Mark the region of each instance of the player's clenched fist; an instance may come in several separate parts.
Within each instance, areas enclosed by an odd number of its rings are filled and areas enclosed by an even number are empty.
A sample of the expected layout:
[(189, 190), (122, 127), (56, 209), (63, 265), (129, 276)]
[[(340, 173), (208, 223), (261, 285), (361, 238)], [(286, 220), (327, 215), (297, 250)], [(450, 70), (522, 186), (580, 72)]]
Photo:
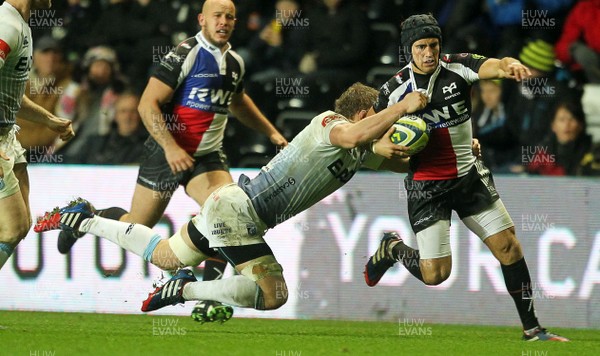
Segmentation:
[(402, 101), (406, 106), (406, 113), (408, 114), (413, 113), (422, 109), (426, 106), (428, 101), (427, 96), (420, 92), (414, 92), (410, 93), (406, 95)]
[(180, 146), (173, 145), (165, 149), (165, 156), (168, 163), (170, 167), (172, 172), (175, 174), (189, 170), (194, 167), (194, 159), (184, 150)]
[(63, 141), (67, 141), (74, 137), (75, 133), (70, 120), (54, 117), (48, 123), (48, 128), (53, 131), (59, 134), (59, 136)]

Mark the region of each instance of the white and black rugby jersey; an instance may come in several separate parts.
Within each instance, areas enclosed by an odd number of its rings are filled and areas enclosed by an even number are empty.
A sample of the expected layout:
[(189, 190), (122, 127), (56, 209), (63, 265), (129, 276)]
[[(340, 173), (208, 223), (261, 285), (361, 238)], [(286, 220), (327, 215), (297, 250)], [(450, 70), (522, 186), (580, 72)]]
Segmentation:
[(7, 125), (14, 124), (16, 120), (16, 114), (20, 108), (32, 64), (32, 37), (30, 27), (17, 10), (6, 1), (0, 7), (0, 125)]
[(376, 158), (362, 147), (347, 149), (332, 145), (330, 139), (330, 132), (336, 125), (349, 123), (346, 118), (332, 111), (327, 111), (312, 119), (310, 123), (281, 151), (265, 166), (255, 178), (251, 179), (243, 175), (239, 179), (238, 184), (250, 198), (255, 209), (262, 220), (270, 227), (277, 225), (312, 206), (338, 189), (348, 182), (362, 165), (374, 166)]
[[(430, 101), (424, 109), (415, 113), (426, 121), (431, 131), (428, 145), (424, 150), (410, 158), (410, 174), (414, 180), (444, 180), (465, 176), (476, 160), (472, 152), (471, 144), (472, 138), (471, 113), (471, 86), (475, 81), (479, 80), (478, 71), (487, 58), (479, 55), (464, 53), (462, 54), (444, 54), (440, 61), (439, 72), (427, 76), (413, 73), (410, 64), (404, 67), (393, 77), (381, 87), (378, 99), (374, 106), (374, 111), (378, 112), (402, 100), (404, 96), (416, 90), (414, 81), (419, 90), (427, 90), (429, 81), (433, 78)], [(413, 81), (410, 76), (415, 76)]]
[(196, 36), (185, 40), (163, 58), (160, 65), (152, 76), (165, 83), (175, 90), (171, 103), (163, 109), (165, 114), (166, 127), (171, 133), (178, 144), (190, 155), (201, 156), (221, 148), (227, 117), (228, 107), (234, 94), (243, 91), (244, 62), (238, 54), (231, 50), (231, 46), (227, 44), (228, 48), (222, 54), (220, 49), (212, 45), (204, 37), (200, 31)]

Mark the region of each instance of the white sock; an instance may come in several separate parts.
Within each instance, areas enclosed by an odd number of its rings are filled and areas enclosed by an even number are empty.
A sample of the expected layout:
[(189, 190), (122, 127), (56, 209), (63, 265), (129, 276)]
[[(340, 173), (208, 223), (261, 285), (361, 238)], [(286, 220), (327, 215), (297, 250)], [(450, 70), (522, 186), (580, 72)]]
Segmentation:
[(14, 250), (15, 249), (11, 246), (5, 243), (0, 243), (0, 271)]
[(142, 257), (147, 261), (151, 261), (152, 254), (157, 245), (161, 241), (161, 237), (148, 227), (140, 224), (134, 224), (126, 222), (122, 222), (100, 217), (96, 216), (83, 220), (78, 230), (84, 232), (88, 232), (94, 235), (102, 237), (109, 240), (123, 248), (137, 255)]
[(191, 282), (185, 285), (183, 291), (183, 296), (185, 300), (215, 300), (232, 306), (254, 308), (255, 304), (255, 297), (257, 288), (257, 284), (245, 276), (237, 275), (231, 277), (219, 280)]

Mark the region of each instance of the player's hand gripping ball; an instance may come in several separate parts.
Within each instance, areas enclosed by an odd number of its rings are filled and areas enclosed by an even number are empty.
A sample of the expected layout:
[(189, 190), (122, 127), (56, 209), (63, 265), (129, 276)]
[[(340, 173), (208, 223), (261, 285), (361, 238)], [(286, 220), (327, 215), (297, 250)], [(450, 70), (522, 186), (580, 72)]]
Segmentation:
[(409, 148), (408, 155), (413, 155), (419, 152), (425, 148), (429, 139), (429, 131), (426, 122), (421, 118), (415, 115), (404, 115), (394, 124), (395, 132), (390, 137), (391, 141), (395, 144), (408, 147)]

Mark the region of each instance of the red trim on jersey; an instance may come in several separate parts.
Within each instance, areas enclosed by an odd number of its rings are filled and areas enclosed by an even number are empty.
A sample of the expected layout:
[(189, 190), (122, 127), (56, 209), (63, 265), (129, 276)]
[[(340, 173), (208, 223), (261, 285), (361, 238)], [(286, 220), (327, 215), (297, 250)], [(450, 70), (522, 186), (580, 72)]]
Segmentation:
[(457, 178), (458, 174), (456, 153), (455, 153), (448, 128), (434, 129), (430, 134), (429, 142), (425, 149), (418, 155), (418, 166), (413, 177), (414, 180), (444, 180)]
[(171, 133), (176, 141), (188, 154), (192, 155), (196, 152), (205, 133), (213, 122), (215, 114), (208, 112), (195, 109), (180, 105), (176, 105), (173, 111), (175, 119), (167, 119), (166, 122), (167, 128)]
[(9, 45), (4, 41), (1, 38), (0, 40), (0, 58), (3, 60), (5, 60), (8, 55), (11, 51), (11, 49)]
[(336, 114), (332, 114), (334, 115), (329, 115), (323, 118), (322, 122), (321, 123), (322, 126), (325, 127), (331, 122), (337, 120), (344, 120), (344, 117), (340, 115)]

